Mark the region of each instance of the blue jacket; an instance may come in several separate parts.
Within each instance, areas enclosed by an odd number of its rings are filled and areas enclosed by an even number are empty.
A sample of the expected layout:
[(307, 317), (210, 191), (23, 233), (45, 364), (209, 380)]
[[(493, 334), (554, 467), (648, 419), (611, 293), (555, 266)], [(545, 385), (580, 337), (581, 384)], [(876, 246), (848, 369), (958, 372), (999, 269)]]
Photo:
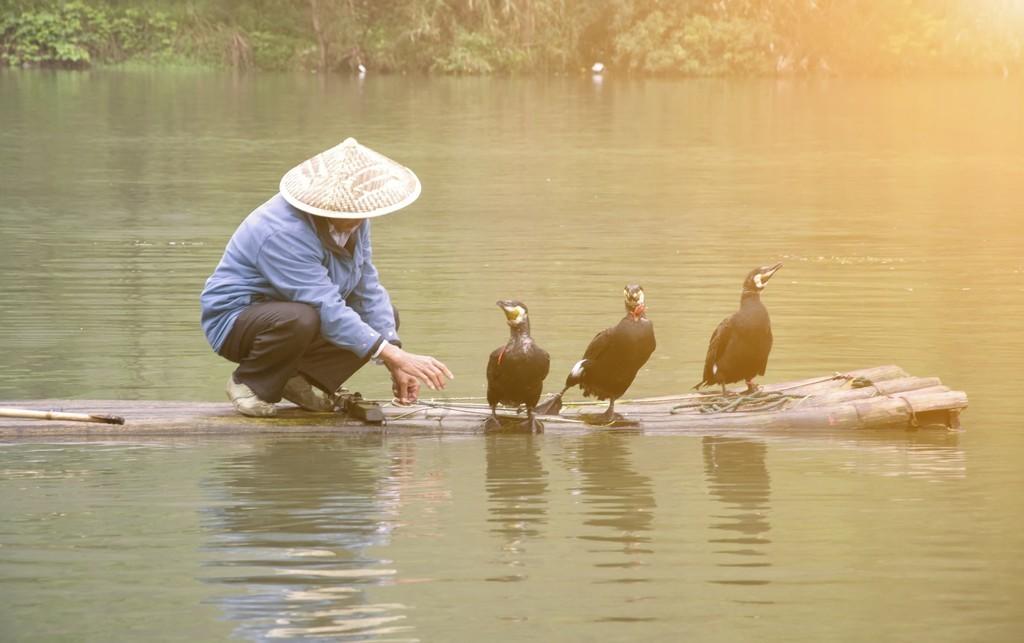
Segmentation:
[(333, 344), (364, 357), (372, 354), (384, 339), (399, 344), (392, 305), (372, 261), (369, 220), (364, 221), (353, 233), (345, 249), (337, 246), (326, 232), (327, 220), (307, 214), (292, 206), (278, 193), (250, 214), (233, 234), (217, 267), (206, 283), (200, 298), (202, 327), (211, 347), (219, 352), (236, 319), (245, 308), (254, 302), (272, 300), (305, 303), (316, 309), (320, 317), (322, 336)]

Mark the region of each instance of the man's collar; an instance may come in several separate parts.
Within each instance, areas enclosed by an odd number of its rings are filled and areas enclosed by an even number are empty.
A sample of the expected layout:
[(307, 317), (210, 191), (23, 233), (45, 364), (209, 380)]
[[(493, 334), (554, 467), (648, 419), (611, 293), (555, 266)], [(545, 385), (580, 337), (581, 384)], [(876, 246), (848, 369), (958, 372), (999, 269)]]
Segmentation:
[(306, 213), (312, 224), (313, 224), (318, 236), (325, 247), (331, 252), (335, 254), (344, 254), (355, 255), (355, 245), (357, 237), (360, 234), (365, 222), (353, 229), (344, 248), (337, 244), (331, 232), (331, 223), (330, 219), (313, 215)]

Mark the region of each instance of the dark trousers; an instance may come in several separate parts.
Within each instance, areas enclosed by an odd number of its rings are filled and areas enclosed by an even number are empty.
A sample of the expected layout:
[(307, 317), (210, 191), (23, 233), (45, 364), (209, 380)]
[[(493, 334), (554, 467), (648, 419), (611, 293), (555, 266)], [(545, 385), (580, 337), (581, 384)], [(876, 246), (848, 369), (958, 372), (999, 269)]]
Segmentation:
[(322, 338), (320, 334), (320, 320), (317, 311), (307, 304), (272, 301), (253, 304), (246, 308), (236, 320), (220, 351), (220, 355), (239, 365), (233, 373), (234, 381), (248, 385), (263, 401), (275, 403), (281, 400), (283, 389), (287, 381), (297, 373), (303, 375), (310, 383), (327, 392), (332, 394), (369, 360), (337, 346)]

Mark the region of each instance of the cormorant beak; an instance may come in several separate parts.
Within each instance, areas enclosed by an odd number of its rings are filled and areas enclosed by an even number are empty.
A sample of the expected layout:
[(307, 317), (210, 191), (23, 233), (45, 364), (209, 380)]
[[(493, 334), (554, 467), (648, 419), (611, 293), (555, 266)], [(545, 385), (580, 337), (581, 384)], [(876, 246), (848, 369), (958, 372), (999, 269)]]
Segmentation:
[(645, 302), (645, 296), (642, 287), (638, 286), (627, 286), (624, 291), (625, 302), (628, 310), (633, 311), (639, 307), (644, 306)]
[(500, 300), (495, 303), (503, 310), (507, 321), (511, 325), (516, 325), (522, 322), (526, 316), (526, 312), (524, 308), (516, 303), (509, 300)]
[(766, 282), (784, 265), (781, 261), (770, 267), (764, 267), (760, 269), (759, 273), (754, 276), (754, 280), (755, 284), (759, 289), (763, 289)]

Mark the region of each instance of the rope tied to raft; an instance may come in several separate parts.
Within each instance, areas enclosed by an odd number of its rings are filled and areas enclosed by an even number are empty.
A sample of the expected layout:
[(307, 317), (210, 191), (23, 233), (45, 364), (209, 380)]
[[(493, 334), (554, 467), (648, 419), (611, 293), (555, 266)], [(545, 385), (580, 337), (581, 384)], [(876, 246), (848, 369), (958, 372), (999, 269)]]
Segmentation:
[[(392, 420), (404, 419), (422, 413), (426, 416), (426, 412), (430, 410), (443, 410), (455, 414), (460, 414), (490, 417), (492, 414), (488, 406), (467, 404), (453, 404), (447, 401), (425, 400), (421, 399), (409, 405), (398, 404), (393, 398), (391, 405), (401, 408), (409, 406), (409, 411), (393, 417)], [(497, 413), (498, 418), (514, 419), (523, 417), (525, 408), (521, 406), (512, 413), (506, 410)], [(550, 419), (565, 423), (576, 423), (583, 424), (583, 421), (562, 416), (547, 417), (543, 416), (534, 416), (539, 420)]]
[(918, 429), (920, 426), (914, 407), (910, 400), (905, 397), (899, 397), (905, 405), (908, 411), (908, 427)]
[(870, 387), (874, 385), (874, 382), (868, 378), (861, 376), (854, 376), (838, 372), (834, 372), (832, 376), (819, 380), (819, 382), (833, 380), (843, 380), (850, 383), (850, 387), (854, 389)]
[(806, 396), (792, 395), (776, 391), (763, 391), (759, 390), (747, 393), (722, 395), (720, 394), (705, 396), (699, 399), (673, 406), (670, 410), (670, 414), (674, 415), (685, 410), (696, 409), (702, 414), (716, 414), (733, 412), (766, 411), (780, 410), (789, 406), (791, 402), (798, 403), (808, 398)]
[(677, 414), (682, 411), (696, 408), (701, 414), (715, 414), (733, 412), (759, 412), (780, 410), (797, 405), (812, 396), (787, 394), (783, 391), (832, 380), (843, 380), (849, 382), (851, 387), (855, 389), (873, 386), (874, 382), (867, 378), (835, 372), (832, 376), (825, 377), (814, 382), (798, 384), (772, 391), (759, 390), (737, 394), (724, 394), (709, 395), (698, 399), (673, 406), (670, 410), (670, 414)]
[[(867, 378), (835, 372), (831, 375), (808, 382), (801, 382), (773, 391), (757, 390), (749, 393), (704, 395), (697, 399), (684, 402), (669, 408), (669, 414), (674, 415), (694, 409), (703, 414), (714, 414), (734, 412), (759, 412), (781, 410), (799, 405), (812, 396), (788, 394), (784, 391), (834, 380), (845, 380), (853, 389), (873, 386), (874, 382)], [(429, 410), (442, 410), (458, 414), (484, 416), (491, 416), (489, 405), (476, 402), (486, 398), (475, 396), (422, 400), (412, 404), (401, 404), (394, 398), (389, 404), (396, 407), (408, 407), (408, 411), (390, 419), (399, 420), (425, 413)], [(648, 404), (665, 403), (667, 399), (640, 399), (619, 399), (620, 403)], [(564, 406), (591, 406), (594, 402), (584, 401), (565, 401)], [(508, 412), (499, 413), (499, 417), (512, 418), (523, 415), (520, 407), (512, 414)], [(561, 422), (584, 423), (580, 420), (559, 415), (556, 419)]]

